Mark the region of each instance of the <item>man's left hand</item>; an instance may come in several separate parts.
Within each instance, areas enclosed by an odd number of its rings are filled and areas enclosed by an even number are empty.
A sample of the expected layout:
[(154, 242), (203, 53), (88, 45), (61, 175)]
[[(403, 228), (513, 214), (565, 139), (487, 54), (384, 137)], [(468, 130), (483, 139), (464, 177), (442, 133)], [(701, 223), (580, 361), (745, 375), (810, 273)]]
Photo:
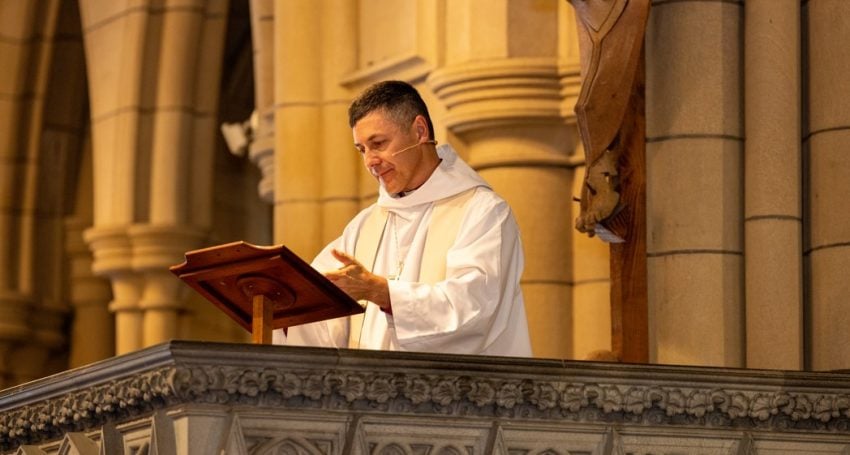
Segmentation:
[(368, 300), (378, 305), (384, 312), (392, 314), (387, 278), (371, 273), (353, 257), (341, 251), (334, 249), (332, 253), (335, 258), (343, 264), (341, 268), (324, 274), (327, 278), (355, 300)]

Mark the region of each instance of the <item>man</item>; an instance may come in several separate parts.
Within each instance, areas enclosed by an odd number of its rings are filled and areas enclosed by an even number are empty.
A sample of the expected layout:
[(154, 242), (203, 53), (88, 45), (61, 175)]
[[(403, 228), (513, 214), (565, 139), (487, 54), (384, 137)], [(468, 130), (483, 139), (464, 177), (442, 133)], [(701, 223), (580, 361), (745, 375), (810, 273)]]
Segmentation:
[[(507, 204), (447, 144), (437, 147), (427, 107), (416, 90), (405, 82), (387, 81), (370, 86), (348, 109), (355, 145), (371, 174), (380, 182), (378, 202), (359, 213), (345, 228), (342, 236), (327, 246), (311, 264), (357, 301), (367, 301), (365, 314), (289, 328), (286, 344), (373, 349), (520, 356), (531, 356), (526, 317), (519, 281), (523, 266), (523, 255), (517, 225)], [(275, 343), (285, 342), (282, 331), (275, 331)]]

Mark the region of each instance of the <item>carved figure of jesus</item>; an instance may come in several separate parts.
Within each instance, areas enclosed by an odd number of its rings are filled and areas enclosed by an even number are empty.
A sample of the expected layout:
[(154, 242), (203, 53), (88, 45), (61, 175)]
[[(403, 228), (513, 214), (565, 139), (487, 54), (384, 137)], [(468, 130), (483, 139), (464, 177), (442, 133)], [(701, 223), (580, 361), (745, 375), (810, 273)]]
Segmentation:
[[(576, 221), (576, 229), (592, 236), (599, 230), (597, 224), (604, 223), (616, 215), (623, 206), (620, 187), (623, 156), (630, 143), (634, 113), (629, 107), (635, 88), (636, 77), (640, 62), (644, 35), (650, 4), (649, 0), (569, 0), (575, 9), (578, 27), (582, 82), (582, 87), (575, 109), (578, 126), (586, 157), (586, 170), (580, 203), (581, 211)], [(622, 238), (622, 233), (614, 232)]]

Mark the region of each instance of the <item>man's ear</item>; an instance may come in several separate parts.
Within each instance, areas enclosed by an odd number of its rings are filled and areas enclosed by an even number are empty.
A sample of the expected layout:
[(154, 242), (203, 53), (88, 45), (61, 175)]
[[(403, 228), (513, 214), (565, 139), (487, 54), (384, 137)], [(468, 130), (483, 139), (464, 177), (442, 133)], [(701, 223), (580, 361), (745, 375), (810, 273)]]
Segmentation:
[(429, 136), (429, 133), (427, 129), (427, 124), (425, 120), (424, 116), (418, 114), (414, 121), (416, 125), (417, 133), (419, 137), (419, 141), (423, 141), (423, 138), (427, 140)]

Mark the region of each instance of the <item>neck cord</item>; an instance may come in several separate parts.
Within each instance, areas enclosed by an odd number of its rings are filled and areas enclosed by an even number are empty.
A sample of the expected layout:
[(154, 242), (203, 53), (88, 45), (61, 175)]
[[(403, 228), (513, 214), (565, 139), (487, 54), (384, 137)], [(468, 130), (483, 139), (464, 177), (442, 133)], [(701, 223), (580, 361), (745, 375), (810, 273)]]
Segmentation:
[(399, 280), (404, 269), (405, 257), (401, 255), (400, 245), (398, 237), (398, 220), (397, 216), (395, 212), (391, 212), (393, 216), (393, 233), (395, 242), (396, 250), (397, 261), (396, 274), (388, 277), (391, 280)]

